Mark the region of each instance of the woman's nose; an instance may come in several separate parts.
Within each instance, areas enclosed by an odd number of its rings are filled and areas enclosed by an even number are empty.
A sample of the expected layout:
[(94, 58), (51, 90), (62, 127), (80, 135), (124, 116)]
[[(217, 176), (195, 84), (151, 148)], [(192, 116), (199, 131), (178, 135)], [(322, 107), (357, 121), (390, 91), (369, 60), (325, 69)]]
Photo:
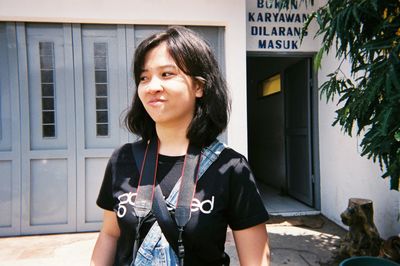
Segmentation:
[(163, 90), (162, 82), (159, 78), (155, 77), (153, 77), (148, 83), (146, 87), (147, 92), (153, 94), (154, 94)]

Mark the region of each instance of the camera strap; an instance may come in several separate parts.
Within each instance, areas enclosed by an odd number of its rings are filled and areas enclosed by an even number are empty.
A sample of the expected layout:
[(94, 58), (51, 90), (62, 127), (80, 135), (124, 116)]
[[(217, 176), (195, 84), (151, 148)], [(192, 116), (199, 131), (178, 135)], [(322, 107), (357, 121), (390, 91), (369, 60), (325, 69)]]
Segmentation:
[(175, 210), (175, 223), (173, 220), (167, 208), (161, 189), (156, 180), (158, 161), (158, 152), (159, 142), (156, 137), (146, 143), (142, 141), (133, 144), (133, 152), (136, 164), (140, 172), (137, 194), (133, 207), (135, 216), (138, 218), (138, 225), (136, 229), (135, 241), (133, 251), (133, 259), (136, 258), (140, 237), (140, 228), (145, 218), (152, 210), (164, 235), (178, 256), (181, 266), (183, 266), (185, 252), (184, 250), (183, 237), (184, 228), (190, 219), (191, 215), (191, 205), (195, 191), (199, 170), (201, 155), (201, 149), (193, 145), (189, 145), (183, 164), (182, 170), (180, 187)]
[[(158, 145), (156, 141), (148, 141), (143, 150), (141, 150), (143, 154), (141, 158), (143, 158), (140, 164), (136, 164), (140, 172), (137, 190), (135, 200), (133, 204), (133, 214), (137, 217), (138, 221), (135, 232), (135, 236), (133, 248), (133, 261), (135, 261), (137, 252), (139, 247), (140, 239), (140, 229), (147, 215), (149, 215), (152, 205), (155, 189), (157, 168), (158, 164)], [(135, 156), (135, 151), (140, 149), (133, 148), (134, 154)]]

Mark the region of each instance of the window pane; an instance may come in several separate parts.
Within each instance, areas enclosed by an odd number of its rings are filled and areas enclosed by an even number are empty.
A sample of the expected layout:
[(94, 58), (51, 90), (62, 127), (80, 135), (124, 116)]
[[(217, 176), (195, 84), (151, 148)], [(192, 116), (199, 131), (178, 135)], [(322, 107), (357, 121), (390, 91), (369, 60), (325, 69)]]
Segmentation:
[(95, 82), (98, 83), (107, 83), (107, 71), (102, 71), (96, 70), (95, 73)]
[(45, 110), (54, 110), (54, 98), (42, 98), (42, 109)]
[(41, 96), (42, 112), (42, 134), (44, 138), (49, 137), (55, 137), (55, 115), (54, 111), (55, 107), (55, 101), (54, 97), (55, 92), (54, 85), (54, 44), (51, 42), (39, 42), (40, 65), (41, 85), (42, 98)]
[(96, 111), (96, 123), (107, 123), (108, 121), (108, 112), (106, 111)]
[(107, 103), (107, 98), (96, 98), (96, 109), (107, 109), (108, 104)]
[(106, 70), (106, 57), (95, 57), (95, 67), (96, 71), (97, 69), (102, 70)]
[(97, 136), (108, 136), (108, 125), (106, 124), (99, 124), (95, 127), (97, 127)]
[(53, 124), (55, 121), (54, 111), (45, 111), (41, 114), (43, 115), (42, 120), (43, 124)]
[(53, 83), (53, 70), (41, 70), (41, 82), (44, 83)]
[(108, 54), (107, 47), (107, 43), (94, 43), (94, 59), (95, 71), (94, 69), (96, 92), (96, 128), (97, 136), (108, 136), (108, 96), (108, 88), (107, 84), (108, 80), (107, 61)]
[(41, 42), (39, 43), (40, 55), (51, 55), (52, 57), (53, 53), (53, 43), (51, 42)]
[(42, 97), (45, 96), (54, 96), (54, 89), (53, 84), (41, 84), (42, 88)]
[(43, 137), (54, 137), (55, 135), (55, 125), (43, 125)]
[(107, 90), (107, 84), (96, 84), (96, 96), (106, 96), (108, 95)]
[(94, 56), (97, 57), (102, 56), (106, 56), (107, 54), (107, 44), (105, 43), (94, 43)]
[(53, 69), (53, 57), (51, 56), (41, 56), (40, 59), (40, 68), (43, 69)]

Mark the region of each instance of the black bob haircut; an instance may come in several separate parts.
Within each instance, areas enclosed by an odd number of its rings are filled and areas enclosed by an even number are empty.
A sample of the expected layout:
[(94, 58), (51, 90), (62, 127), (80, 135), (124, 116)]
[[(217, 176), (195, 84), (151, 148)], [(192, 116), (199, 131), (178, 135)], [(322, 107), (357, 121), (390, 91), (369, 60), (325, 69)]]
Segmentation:
[[(153, 35), (142, 41), (137, 48), (135, 52), (133, 65), (136, 88), (138, 88), (141, 73), (143, 69), (145, 58), (149, 51), (163, 43), (165, 43), (170, 54), (177, 65), (184, 73), (192, 78), (194, 82), (198, 82), (203, 85), (203, 96), (196, 99), (196, 103), (194, 116), (188, 128), (187, 137), (192, 145), (205, 146), (210, 144), (226, 127), (228, 122), (230, 110), (230, 102), (226, 82), (221, 73), (214, 55), (210, 47), (198, 34), (187, 28), (180, 26), (173, 26), (162, 32)], [(146, 111), (138, 95), (137, 89), (132, 100), (132, 104), (125, 117), (124, 122), (129, 131), (140, 136), (145, 140), (149, 140), (156, 134), (155, 127), (155, 123)]]

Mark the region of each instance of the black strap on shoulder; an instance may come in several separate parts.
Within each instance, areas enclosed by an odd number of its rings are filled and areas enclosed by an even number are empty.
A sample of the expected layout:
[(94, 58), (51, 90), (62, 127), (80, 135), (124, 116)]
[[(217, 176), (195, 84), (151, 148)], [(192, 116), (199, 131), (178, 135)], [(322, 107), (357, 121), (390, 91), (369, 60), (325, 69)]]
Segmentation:
[(137, 194), (134, 203), (133, 208), (135, 212), (135, 216), (139, 218), (143, 218), (147, 216), (151, 209), (156, 181), (156, 177), (158, 161), (158, 144), (156, 140), (154, 140), (149, 142), (146, 146), (141, 164), (137, 165), (139, 167), (140, 174), (140, 178), (138, 183)]
[(183, 241), (183, 236), (184, 228), (190, 219), (191, 215), (191, 205), (195, 191), (195, 188), (197, 183), (198, 173), (201, 156), (201, 149), (191, 145), (190, 144), (187, 153), (185, 157), (182, 174), (180, 188), (178, 196), (176, 209), (175, 212), (175, 220), (179, 230), (178, 237), (178, 251), (177, 255), (180, 260), (180, 265), (183, 266), (184, 262), (185, 251)]
[(152, 211), (155, 216), (160, 227), (165, 237), (171, 246), (174, 250), (177, 255), (178, 253), (178, 229), (168, 210), (163, 194), (159, 185), (157, 184), (154, 198)]
[(175, 220), (178, 227), (184, 227), (190, 219), (191, 215), (191, 205), (195, 191), (195, 189), (197, 182), (199, 166), (201, 153), (201, 149), (195, 146), (190, 145), (184, 162), (183, 169), (182, 178), (179, 192), (177, 202), (177, 206), (175, 212)]

